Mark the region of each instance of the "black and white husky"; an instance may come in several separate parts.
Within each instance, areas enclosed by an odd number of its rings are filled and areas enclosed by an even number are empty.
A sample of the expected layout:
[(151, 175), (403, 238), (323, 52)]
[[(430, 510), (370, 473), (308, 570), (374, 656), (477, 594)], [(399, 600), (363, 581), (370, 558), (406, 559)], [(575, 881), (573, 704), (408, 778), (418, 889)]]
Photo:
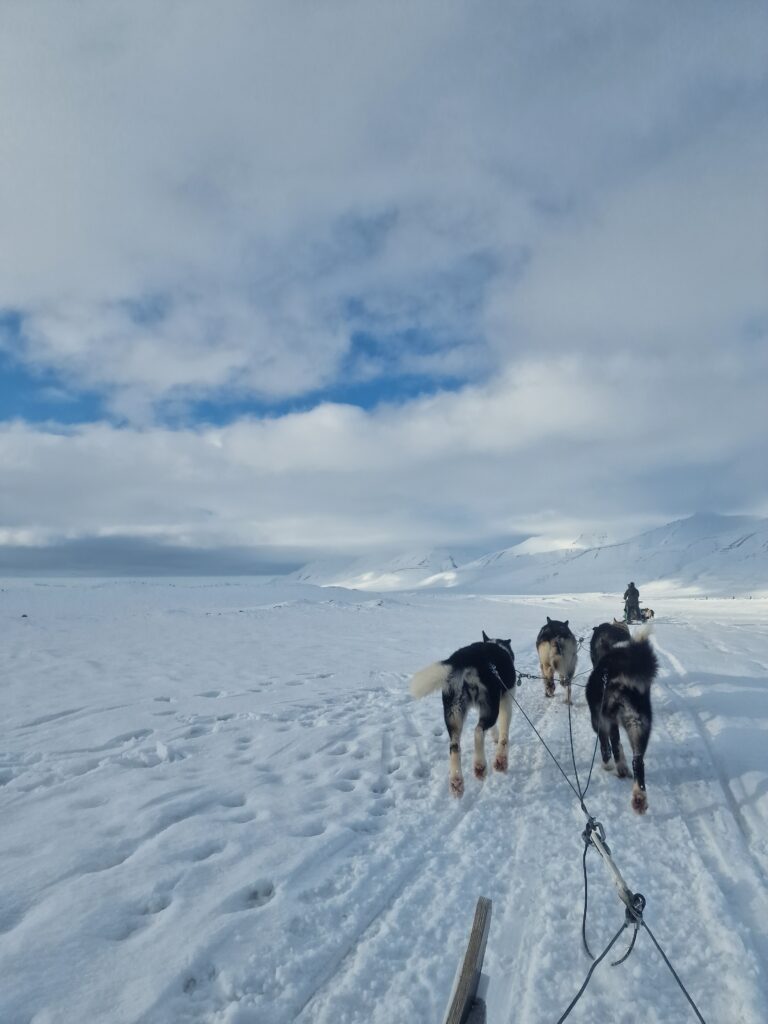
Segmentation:
[(586, 695), (591, 714), (592, 725), (599, 738), (603, 767), (608, 771), (615, 765), (617, 776), (626, 777), (629, 773), (619, 735), (619, 724), (623, 727), (629, 740), (633, 755), (632, 768), (634, 782), (631, 802), (633, 810), (640, 815), (646, 812), (648, 806), (645, 783), (644, 758), (652, 727), (652, 713), (650, 689), (658, 669), (657, 659), (649, 639), (650, 627), (643, 627), (632, 637), (613, 645), (600, 659), (590, 675), (586, 689)]
[(442, 690), (444, 718), (449, 737), (449, 775), (451, 792), (459, 798), (464, 792), (464, 784), (461, 767), (460, 740), (466, 715), (470, 707), (478, 707), (479, 719), (474, 734), (474, 774), (479, 779), (486, 777), (485, 733), (498, 723), (498, 734), (493, 768), (497, 771), (506, 771), (508, 766), (508, 748), (512, 698), (517, 682), (514, 658), (510, 640), (492, 639), (483, 632), (483, 641), (471, 644), (456, 651), (445, 660), (431, 664), (414, 675), (409, 683), (413, 698), (421, 698), (438, 689)]
[(571, 704), (571, 686), (577, 663), (577, 641), (568, 624), (568, 620), (564, 621), (553, 620), (547, 615), (547, 623), (538, 633), (536, 645), (546, 697), (554, 697), (555, 689), (554, 677), (557, 672), (561, 684), (566, 690), (564, 701)]
[(631, 635), (628, 625), (624, 622), (614, 619), (612, 623), (604, 622), (594, 628), (590, 643), (590, 655), (593, 668), (597, 665), (598, 661), (617, 643), (627, 642)]

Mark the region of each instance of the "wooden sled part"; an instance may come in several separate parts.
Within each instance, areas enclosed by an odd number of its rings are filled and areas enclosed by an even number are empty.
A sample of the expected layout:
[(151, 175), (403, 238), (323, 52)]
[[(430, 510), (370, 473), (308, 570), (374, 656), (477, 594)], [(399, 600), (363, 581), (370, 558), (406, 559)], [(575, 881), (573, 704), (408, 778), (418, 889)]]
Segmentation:
[(479, 897), (477, 903), (473, 922), (465, 955), (459, 968), (443, 1024), (486, 1024), (485, 1002), (478, 996), (478, 988), (491, 920), (492, 901), (484, 897)]

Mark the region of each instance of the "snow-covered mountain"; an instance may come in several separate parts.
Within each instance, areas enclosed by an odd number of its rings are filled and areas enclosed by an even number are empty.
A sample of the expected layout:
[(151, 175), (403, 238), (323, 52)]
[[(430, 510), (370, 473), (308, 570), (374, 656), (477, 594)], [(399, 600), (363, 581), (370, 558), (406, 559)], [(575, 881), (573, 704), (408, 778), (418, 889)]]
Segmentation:
[(423, 551), (411, 551), (376, 563), (369, 557), (363, 557), (350, 561), (342, 559), (326, 560), (309, 563), (292, 576), (298, 581), (324, 586), (330, 585), (367, 590), (404, 590), (423, 586), (430, 578), (457, 571), (457, 560), (449, 551), (441, 549)]
[(517, 545), (465, 562), (445, 550), (412, 553), (380, 563), (362, 557), (349, 564), (316, 564), (298, 572), (297, 578), (321, 585), (333, 585), (372, 590), (396, 590), (433, 587), (454, 588), (464, 592), (537, 594), (561, 592), (621, 592), (632, 578), (644, 594), (672, 585), (709, 595), (768, 593), (768, 520), (754, 517), (698, 514), (643, 533), (622, 542), (585, 547), (575, 542), (570, 548), (540, 553), (528, 553), (525, 545)]

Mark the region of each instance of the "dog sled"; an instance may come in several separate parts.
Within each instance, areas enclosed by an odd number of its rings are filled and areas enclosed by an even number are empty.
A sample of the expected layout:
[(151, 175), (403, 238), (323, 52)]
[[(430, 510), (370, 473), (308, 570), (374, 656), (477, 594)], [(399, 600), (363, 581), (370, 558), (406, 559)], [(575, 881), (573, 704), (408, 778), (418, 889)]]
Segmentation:
[(655, 614), (653, 609), (636, 607), (630, 608), (626, 602), (624, 612), (624, 617), (623, 621), (629, 625), (643, 623), (648, 621), (653, 618)]

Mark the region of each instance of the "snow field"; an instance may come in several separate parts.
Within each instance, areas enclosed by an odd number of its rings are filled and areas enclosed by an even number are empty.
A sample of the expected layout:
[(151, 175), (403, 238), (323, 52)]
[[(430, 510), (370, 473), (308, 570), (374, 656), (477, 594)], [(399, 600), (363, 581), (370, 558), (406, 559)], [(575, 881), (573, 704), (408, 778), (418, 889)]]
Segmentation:
[[(486, 960), (490, 1023), (555, 1021), (578, 989), (589, 965), (581, 947), (583, 817), (573, 794), (516, 708), (513, 716), (509, 773), (478, 782), (471, 774), (471, 717), (462, 743), (467, 795), (458, 802), (448, 794), (448, 753), (439, 694), (414, 703), (406, 690), (411, 672), (488, 632), (511, 637), (519, 670), (535, 672), (535, 635), (547, 614), (569, 620), (579, 636), (618, 610), (619, 601), (598, 596), (511, 598), (418, 593), (386, 596), (244, 581), (87, 581), (50, 583), (7, 581), (0, 592), (0, 676), (6, 699), (0, 758), (0, 795), (4, 824), (0, 841), (0, 1020), (14, 1024), (216, 1022), (255, 1024), (440, 1020), (479, 894), (495, 902)], [(629, 884), (648, 898), (646, 918), (708, 1021), (758, 1024), (768, 1017), (768, 761), (768, 649), (764, 602), (678, 600), (657, 609), (656, 642), (663, 671), (654, 692), (654, 731), (646, 760), (649, 813), (640, 819), (629, 809), (631, 784), (596, 767), (586, 803), (605, 828), (615, 859)], [(571, 1020), (670, 1024), (692, 1020), (692, 1011), (645, 934), (624, 966), (600, 965)], [(589, 936), (593, 951), (601, 950), (622, 921), (623, 908), (597, 855), (591, 852)], [(518, 697), (567, 771), (570, 767), (566, 707), (527, 679)], [(575, 687), (574, 730), (582, 778), (595, 745), (582, 690)]]

